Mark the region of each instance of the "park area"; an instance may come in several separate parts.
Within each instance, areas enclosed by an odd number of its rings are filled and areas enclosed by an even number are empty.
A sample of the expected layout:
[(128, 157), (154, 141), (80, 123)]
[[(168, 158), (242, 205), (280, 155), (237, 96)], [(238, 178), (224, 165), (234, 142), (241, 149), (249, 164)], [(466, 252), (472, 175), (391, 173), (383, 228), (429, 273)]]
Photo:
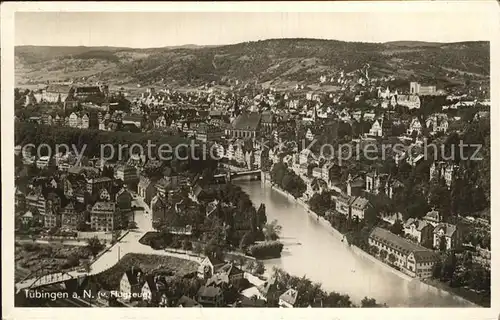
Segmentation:
[(78, 246), (69, 246), (61, 244), (44, 244), (27, 242), (23, 243), (15, 242), (15, 282), (19, 281), (34, 272), (43, 269), (44, 273), (60, 272), (62, 270), (67, 270), (84, 264), (92, 258), (92, 252), (88, 247)]

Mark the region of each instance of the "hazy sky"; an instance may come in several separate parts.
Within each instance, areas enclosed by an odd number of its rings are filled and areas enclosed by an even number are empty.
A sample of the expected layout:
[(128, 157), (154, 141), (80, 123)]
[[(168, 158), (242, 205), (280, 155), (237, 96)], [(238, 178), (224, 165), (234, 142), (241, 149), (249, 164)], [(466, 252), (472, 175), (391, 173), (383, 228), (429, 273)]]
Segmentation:
[(446, 13), (440, 12), (412, 13), (271, 13), (176, 13), (100, 12), (96, 13), (86, 12), (16, 12), (15, 17), (15, 45), (119, 46), (143, 48), (195, 44), (203, 45), (226, 44), (263, 39), (296, 37), (330, 39), (350, 41), (380, 42), (402, 40), (412, 40), (446, 42), (477, 40), (487, 40), (491, 25), (489, 20), (478, 14), (470, 13)]

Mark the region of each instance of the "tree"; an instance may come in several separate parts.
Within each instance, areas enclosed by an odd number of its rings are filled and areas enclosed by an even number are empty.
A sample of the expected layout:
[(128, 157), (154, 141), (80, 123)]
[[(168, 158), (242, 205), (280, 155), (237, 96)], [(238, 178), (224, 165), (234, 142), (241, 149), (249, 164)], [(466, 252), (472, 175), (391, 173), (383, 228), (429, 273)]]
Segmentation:
[(91, 253), (94, 257), (104, 248), (104, 246), (97, 237), (89, 238), (87, 241), (87, 247)]
[(393, 225), (391, 226), (390, 231), (395, 234), (399, 236), (403, 235), (404, 234), (404, 230), (403, 225), (401, 220), (397, 219)]
[(130, 229), (136, 229), (138, 228), (137, 224), (134, 220), (130, 220), (128, 223), (128, 224), (127, 228)]
[(456, 257), (454, 252), (451, 252), (446, 258), (442, 267), (442, 278), (446, 279), (447, 281), (451, 280), (454, 274), (456, 269), (457, 263)]
[(440, 279), (442, 275), (442, 271), (443, 265), (441, 261), (441, 259), (440, 259), (438, 260), (437, 260), (432, 269), (432, 277), (435, 279)]
[(195, 242), (193, 245), (193, 249), (192, 250), (194, 253), (199, 254), (203, 252), (203, 250), (202, 246), (199, 242)]
[(204, 248), (204, 252), (205, 256), (210, 256), (218, 259), (222, 261), (224, 260), (224, 254), (222, 248), (218, 245), (214, 244), (211, 240)]
[(387, 258), (388, 254), (389, 253), (385, 250), (383, 248), (380, 252), (380, 257), (384, 260)]
[(89, 229), (89, 225), (85, 222), (87, 221), (81, 220), (79, 221), (78, 222), (76, 227), (77, 231), (88, 231)]
[(210, 184), (213, 179), (213, 172), (210, 168), (206, 168), (203, 170), (202, 177), (202, 181), (203, 185), (207, 185)]
[(79, 259), (77, 255), (73, 254), (71, 254), (67, 259), (64, 265), (63, 264), (63, 268), (67, 268), (66, 269), (75, 267), (79, 265)]
[(115, 230), (112, 232), (112, 236), (111, 243), (114, 244), (117, 242), (121, 234), (121, 231), (119, 230)]
[(185, 250), (191, 250), (192, 248), (192, 244), (188, 239), (184, 239), (182, 242), (182, 249)]
[(266, 223), (268, 224), (264, 225), (263, 230), (264, 236), (267, 241), (272, 240), (276, 240), (278, 239), (281, 232), (282, 226), (278, 225), (278, 221), (276, 219), (271, 222), (272, 223)]
[(361, 302), (361, 307), (364, 308), (369, 308), (380, 307), (382, 306), (378, 304), (375, 299), (366, 297), (365, 296)]
[(242, 250), (246, 249), (248, 246), (254, 243), (254, 239), (253, 235), (251, 231), (247, 231), (243, 236), (241, 239), (239, 247)]
[(447, 247), (447, 241), (445, 236), (444, 235), (440, 237), (439, 242), (439, 250), (443, 252), (446, 251)]
[(262, 202), (257, 211), (257, 223), (260, 229), (267, 223), (267, 219), (265, 203), (264, 205)]
[(394, 254), (392, 253), (391, 252), (388, 256), (388, 259), (390, 263), (394, 263), (396, 260), (396, 258)]
[(438, 210), (445, 221), (446, 221), (450, 213), (452, 201), (451, 197), (450, 192), (447, 187), (443, 180), (441, 180), (431, 184), (430, 191), (429, 201), (430, 205), (434, 207)]
[(265, 268), (264, 263), (260, 260), (256, 260), (256, 262), (253, 271), (254, 274), (260, 275), (264, 274), (265, 270)]
[(155, 229), (158, 233), (162, 229), (164, 225), (164, 221), (161, 219), (157, 219), (152, 221), (152, 225), (153, 229)]

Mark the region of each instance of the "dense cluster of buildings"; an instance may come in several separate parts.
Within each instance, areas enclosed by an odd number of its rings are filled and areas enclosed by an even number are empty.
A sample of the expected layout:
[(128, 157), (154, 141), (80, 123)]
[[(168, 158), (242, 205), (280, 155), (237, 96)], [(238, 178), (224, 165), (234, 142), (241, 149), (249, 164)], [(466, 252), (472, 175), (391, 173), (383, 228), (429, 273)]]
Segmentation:
[[(52, 176), (31, 177), (29, 184), (22, 190), (16, 188), (16, 214), (24, 227), (35, 226), (40, 226), (48, 229), (53, 228), (69, 231), (83, 230), (106, 231), (111, 231), (122, 228), (127, 225), (131, 208), (132, 196), (128, 186), (138, 179), (136, 168), (124, 165), (114, 167), (115, 177), (111, 177), (102, 175), (102, 168), (95, 162), (88, 161), (86, 165), (78, 164), (73, 161), (65, 162), (74, 157), (55, 157), (59, 160), (53, 164), (59, 169)], [(36, 165), (41, 169), (45, 168), (38, 160)], [(21, 172), (20, 177), (27, 173)]]
[[(135, 266), (123, 273), (118, 289), (122, 302), (129, 304), (139, 301), (145, 302), (148, 306), (167, 307), (223, 307), (227, 306), (238, 307), (265, 307), (268, 299), (276, 299), (280, 308), (292, 308), (296, 306), (299, 291), (292, 288), (285, 290), (278, 287), (275, 276), (271, 277), (267, 280), (261, 280), (237, 267), (233, 262), (228, 262), (209, 256), (202, 260), (195, 275), (202, 283), (195, 295), (172, 295), (172, 291), (168, 289), (169, 277), (160, 273), (152, 272), (145, 274), (139, 267)], [(234, 297), (234, 289), (239, 293)], [(194, 275), (188, 274), (188, 278)]]

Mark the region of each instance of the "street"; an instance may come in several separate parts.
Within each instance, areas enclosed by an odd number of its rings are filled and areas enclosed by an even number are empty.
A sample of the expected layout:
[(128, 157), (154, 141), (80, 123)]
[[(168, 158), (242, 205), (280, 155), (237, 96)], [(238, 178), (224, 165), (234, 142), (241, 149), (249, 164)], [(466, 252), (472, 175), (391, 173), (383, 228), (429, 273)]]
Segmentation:
[[(151, 215), (149, 206), (145, 203), (143, 199), (134, 194), (133, 205), (142, 207), (145, 209), (136, 211), (134, 216), (134, 220), (137, 224), (138, 229), (131, 230), (121, 239), (93, 262), (90, 266), (90, 271), (88, 275), (98, 274), (112, 267), (124, 256), (129, 253), (160, 255), (170, 256), (193, 261), (200, 263), (202, 259), (179, 253), (167, 252), (163, 250), (154, 250), (149, 246), (139, 243), (139, 240), (148, 232), (153, 230), (151, 223)], [(15, 284), (19, 289), (28, 287), (38, 278), (31, 278)], [(78, 271), (71, 271), (67, 273), (73, 277), (80, 277), (86, 275), (86, 272)], [(62, 279), (69, 277), (68, 275), (60, 274), (54, 274), (54, 277)], [(43, 277), (49, 279), (53, 275), (47, 275)], [(37, 280), (43, 282), (43, 279)]]
[(135, 192), (132, 192), (133, 198), (132, 202), (132, 206), (141, 207), (145, 210), (136, 210), (134, 214), (134, 220), (137, 224), (138, 230), (145, 231), (153, 231), (152, 224), (152, 216), (151, 211), (148, 204), (146, 204), (143, 198), (138, 196)]

